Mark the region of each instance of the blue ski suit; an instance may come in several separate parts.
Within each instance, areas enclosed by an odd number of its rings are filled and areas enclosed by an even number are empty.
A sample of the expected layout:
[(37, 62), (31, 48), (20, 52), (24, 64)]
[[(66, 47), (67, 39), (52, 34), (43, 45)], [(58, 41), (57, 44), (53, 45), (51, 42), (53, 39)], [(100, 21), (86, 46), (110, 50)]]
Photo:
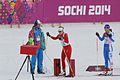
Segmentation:
[(104, 33), (102, 37), (98, 36), (98, 37), (102, 42), (104, 39), (104, 47), (103, 54), (104, 52), (103, 56), (104, 55), (105, 64), (105, 68), (110, 68), (111, 67), (112, 59), (112, 53), (113, 51), (112, 42), (114, 42), (114, 39), (112, 37), (113, 35), (110, 31), (109, 34), (111, 36), (106, 36), (105, 34), (107, 33)]
[(39, 28), (35, 27), (34, 32), (34, 43), (35, 45), (40, 44), (40, 47), (41, 48), (37, 49), (36, 55), (33, 55), (31, 59), (32, 66), (32, 70), (30, 71), (34, 72), (36, 63), (36, 58), (37, 60), (37, 67), (40, 72), (44, 71), (43, 70), (43, 52), (45, 49), (45, 39), (44, 34), (41, 28)]

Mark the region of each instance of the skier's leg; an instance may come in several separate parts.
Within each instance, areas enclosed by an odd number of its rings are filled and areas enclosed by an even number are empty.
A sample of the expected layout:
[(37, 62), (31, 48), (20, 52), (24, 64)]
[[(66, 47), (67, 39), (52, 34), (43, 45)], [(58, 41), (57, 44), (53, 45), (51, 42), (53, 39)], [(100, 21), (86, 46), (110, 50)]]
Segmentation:
[(112, 75), (113, 73), (113, 65), (112, 56), (112, 52), (113, 51), (109, 52), (109, 63), (110, 67), (109, 70), (110, 70), (108, 74), (108, 75)]
[(63, 48), (61, 57), (62, 61), (62, 70), (65, 71), (65, 49), (64, 50)]
[(39, 72), (39, 50), (38, 48), (37, 60), (37, 72)]
[(109, 56), (110, 68), (113, 68), (113, 63), (112, 56), (112, 52), (109, 52)]
[(112, 45), (110, 45), (109, 58), (110, 65), (110, 69), (113, 69), (113, 62), (112, 55), (113, 49)]
[(65, 66), (65, 49), (63, 47), (61, 55), (62, 65), (62, 72), (58, 75), (62, 75), (65, 76), (66, 75)]
[(66, 51), (65, 51), (67, 56), (65, 57), (67, 57), (69, 62), (68, 61), (68, 65), (70, 62), (72, 50), (71, 46), (67, 46)]
[(108, 64), (109, 56), (108, 57), (109, 51), (109, 45), (105, 44), (104, 45), (104, 56), (105, 64), (105, 68), (108, 68)]
[(109, 60), (108, 56), (108, 52), (105, 52), (104, 54), (105, 64), (105, 68), (109, 68), (108, 65), (108, 60)]
[(109, 63), (109, 50), (108, 46), (105, 46), (104, 49), (104, 54), (105, 66), (105, 74), (109, 73), (108, 72), (109, 67), (107, 66), (109, 66), (108, 61)]
[[(70, 70), (71, 70), (72, 73), (74, 71), (72, 70), (70, 62), (72, 50), (71, 46), (67, 46), (66, 53), (67, 56), (66, 57), (68, 61), (69, 69)], [(70, 71), (69, 71), (69, 75), (67, 76), (70, 76)], [(73, 73), (73, 75), (74, 75), (74, 74)]]
[(43, 71), (43, 49), (39, 49), (38, 60), (38, 70), (39, 68), (38, 72), (42, 73)]
[(32, 55), (31, 60), (32, 70), (31, 68), (31, 73), (34, 73), (36, 62), (36, 57), (37, 53), (36, 51), (36, 55)]
[(108, 75), (112, 75), (113, 73), (113, 65), (112, 56), (112, 52), (109, 52), (109, 68)]

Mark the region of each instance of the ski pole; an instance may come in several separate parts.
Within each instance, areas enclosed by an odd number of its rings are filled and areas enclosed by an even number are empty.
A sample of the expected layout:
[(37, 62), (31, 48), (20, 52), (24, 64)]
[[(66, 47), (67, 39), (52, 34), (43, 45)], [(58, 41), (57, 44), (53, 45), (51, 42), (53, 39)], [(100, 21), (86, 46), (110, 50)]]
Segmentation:
[(66, 53), (64, 47), (63, 50), (65, 54), (69, 67), (72, 73), (72, 77), (74, 77), (75, 74), (74, 73), (69, 60)]
[[(48, 35), (45, 40), (45, 44), (46, 48), (44, 53), (46, 57), (47, 57), (51, 64), (53, 64), (52, 60), (50, 58), (47, 53), (47, 47)], [(45, 66), (46, 70), (47, 70), (46, 64)], [(44, 63), (47, 63), (45, 61), (44, 59)], [(52, 65), (52, 67), (53, 67), (53, 66)]]
[[(45, 54), (46, 56), (52, 64), (53, 64), (52, 60), (50, 58), (47, 54), (47, 49), (46, 51), (47, 47), (45, 50)], [(48, 36), (47, 35), (45, 42), (46, 48), (47, 46)]]
[(96, 70), (98, 71), (99, 70), (98, 63), (98, 38), (96, 38), (96, 46), (97, 58), (97, 65)]

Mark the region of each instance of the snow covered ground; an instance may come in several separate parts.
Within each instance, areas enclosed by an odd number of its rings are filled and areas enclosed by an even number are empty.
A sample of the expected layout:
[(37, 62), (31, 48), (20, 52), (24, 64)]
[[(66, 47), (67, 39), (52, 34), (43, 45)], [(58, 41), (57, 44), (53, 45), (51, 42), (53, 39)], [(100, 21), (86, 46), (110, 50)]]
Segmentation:
[[(92, 72), (87, 72), (85, 71), (88, 66), (91, 65), (96, 65), (97, 63), (97, 56), (98, 54), (98, 63), (100, 64), (104, 64), (103, 56), (102, 54), (103, 42), (100, 42), (99, 40), (99, 49), (98, 53), (97, 55), (96, 47), (96, 38), (95, 33), (97, 30), (101, 35), (104, 31), (103, 27), (105, 23), (104, 24), (96, 23), (97, 24), (89, 23), (72, 23), (66, 24), (68, 23), (64, 24), (61, 24), (65, 27), (65, 31), (69, 34), (70, 43), (72, 44), (73, 50), (72, 54), (72, 58), (74, 58), (76, 63), (76, 75), (74, 78), (54, 77), (53, 76), (53, 63), (52, 63), (54, 58), (59, 58), (61, 54), (61, 45), (59, 41), (54, 41), (49, 38), (47, 40), (47, 45), (46, 54), (44, 54), (44, 70), (46, 73), (45, 75), (35, 74), (35, 80), (61, 80), (59, 79), (66, 80), (120, 80), (120, 76), (115, 76), (109, 77), (111, 76), (104, 76), (102, 77), (98, 76), (94, 76), (98, 73)], [(26, 55), (22, 55), (19, 53), (20, 49), (20, 45), (21, 45), (27, 42), (27, 38), (29, 30), (31, 29), (32, 25), (21, 25), (21, 28), (16, 28), (16, 26), (12, 26), (15, 28), (6, 28), (10, 26), (6, 25), (3, 25), (1, 26), (0, 27), (0, 80), (14, 80), (17, 73), (20, 67), (21, 66)], [(110, 24), (112, 29), (113, 29), (115, 42), (113, 45), (114, 49), (113, 55), (114, 67), (115, 68), (114, 73), (116, 75), (120, 75), (120, 69), (116, 69), (119, 68), (120, 68), (120, 54), (119, 56), (120, 50), (120, 23), (116, 23), (118, 22), (114, 23), (108, 23)], [(32, 80), (31, 74), (30, 73), (26, 71), (26, 64), (23, 69), (18, 78), (18, 80)], [(48, 32), (50, 32), (50, 34), (55, 35), (57, 34), (57, 27), (52, 27), (49, 25), (44, 25), (43, 29), (45, 33)], [(46, 55), (47, 53), (47, 57)], [(49, 60), (48, 58), (49, 56)]]

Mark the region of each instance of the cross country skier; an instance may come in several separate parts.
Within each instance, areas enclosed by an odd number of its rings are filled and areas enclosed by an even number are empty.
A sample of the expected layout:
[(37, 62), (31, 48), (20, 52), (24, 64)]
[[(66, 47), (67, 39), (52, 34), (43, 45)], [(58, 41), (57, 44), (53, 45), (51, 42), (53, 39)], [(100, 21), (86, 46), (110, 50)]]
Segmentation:
[[(110, 29), (110, 27), (107, 23), (104, 27), (105, 32), (104, 33), (102, 37), (101, 38), (98, 32), (96, 32), (96, 36), (102, 41), (104, 40), (104, 49), (103, 54), (104, 52), (105, 67), (105, 71), (104, 75), (110, 75), (111, 74), (112, 75), (112, 69), (113, 71), (112, 64), (113, 66), (112, 57), (113, 47), (112, 46), (112, 42), (114, 42), (113, 37), (112, 29)], [(108, 72), (110, 72), (111, 70), (111, 73)]]
[[(59, 39), (61, 42), (62, 46), (63, 46), (61, 55), (62, 63), (62, 70), (63, 70), (61, 74), (60, 75), (66, 76), (65, 67), (65, 58), (67, 58), (69, 62), (67, 63), (70, 65), (69, 63), (71, 58), (72, 48), (69, 42), (68, 38), (68, 34), (64, 32), (64, 27), (60, 26), (58, 30), (58, 34), (59, 33), (56, 37), (50, 35), (48, 31), (46, 34), (46, 35), (53, 39), (54, 40), (55, 40)], [(69, 67), (70, 67), (70, 66), (69, 65)], [(68, 74), (68, 76), (69, 76), (69, 75)]]
[(44, 74), (43, 69), (43, 52), (45, 49), (45, 39), (44, 34), (41, 28), (42, 24), (39, 20), (36, 20), (34, 24), (33, 29), (34, 33), (33, 31), (34, 35), (33, 34), (34, 39), (34, 45), (40, 45), (40, 47), (41, 48), (37, 49), (36, 55), (32, 55), (31, 61), (32, 65), (31, 73), (34, 74), (35, 67), (36, 63), (36, 57), (37, 59), (37, 70), (38, 74)]

